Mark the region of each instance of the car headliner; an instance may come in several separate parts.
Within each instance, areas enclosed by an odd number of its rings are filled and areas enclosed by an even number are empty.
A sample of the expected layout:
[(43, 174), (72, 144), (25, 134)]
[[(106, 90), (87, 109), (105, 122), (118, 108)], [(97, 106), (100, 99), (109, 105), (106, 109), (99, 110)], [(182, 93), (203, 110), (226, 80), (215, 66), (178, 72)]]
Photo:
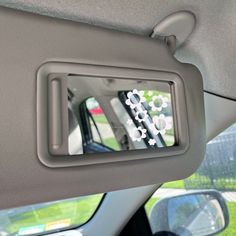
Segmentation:
[(156, 24), (171, 13), (181, 10), (188, 10), (193, 12), (196, 16), (197, 22), (195, 31), (189, 39), (181, 49), (177, 51), (176, 56), (180, 60), (194, 64), (199, 67), (204, 79), (204, 87), (206, 91), (236, 100), (236, 95), (235, 91), (236, 83), (235, 76), (236, 72), (236, 68), (233, 61), (236, 55), (236, 36), (235, 32), (236, 24), (236, 16), (235, 12), (236, 6), (236, 1), (232, 0), (225, 1), (219, 0), (163, 0), (123, 0), (119, 1), (115, 0), (66, 0), (68, 1), (46, 0), (0, 0), (0, 5), (5, 6), (54, 17), (72, 20), (128, 32), (145, 35), (149, 36)]

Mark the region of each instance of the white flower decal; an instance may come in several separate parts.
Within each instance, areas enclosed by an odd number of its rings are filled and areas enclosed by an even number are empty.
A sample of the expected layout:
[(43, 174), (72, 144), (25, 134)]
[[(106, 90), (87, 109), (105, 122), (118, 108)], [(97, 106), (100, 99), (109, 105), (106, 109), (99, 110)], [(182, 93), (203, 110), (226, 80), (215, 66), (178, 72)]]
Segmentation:
[(128, 125), (132, 125), (133, 124), (133, 120), (129, 119), (128, 118), (127, 123)]
[(138, 111), (136, 114), (135, 118), (138, 122), (142, 122), (143, 121), (148, 117), (146, 109), (145, 111)]
[(156, 140), (154, 139), (150, 139), (148, 142), (150, 146), (154, 146), (156, 144)]
[(160, 133), (163, 135), (167, 132), (165, 131), (168, 130), (172, 128), (172, 124), (169, 122), (167, 120), (164, 114), (159, 115), (161, 116), (154, 116), (153, 118), (153, 122), (155, 126), (155, 127), (158, 131)]
[(135, 109), (133, 108), (140, 106), (142, 102), (145, 102), (146, 100), (143, 95), (144, 95), (144, 91), (139, 91), (136, 89), (135, 88), (132, 92), (128, 92), (127, 96), (128, 98), (125, 103), (126, 103), (126, 105), (130, 106), (131, 109)]
[(147, 130), (142, 128), (140, 125), (138, 128), (133, 129), (133, 131), (130, 135), (130, 136), (132, 140), (132, 141), (136, 141), (140, 142), (143, 138), (146, 138), (146, 134)]
[(153, 101), (149, 102), (149, 106), (151, 107), (152, 111), (161, 111), (162, 109), (167, 107), (168, 106), (167, 102), (168, 100), (167, 98), (162, 96), (163, 95), (159, 95), (157, 96), (153, 96), (152, 100)]
[(159, 133), (159, 131), (153, 122), (150, 126), (149, 124), (149, 127), (152, 131), (154, 135), (158, 135)]

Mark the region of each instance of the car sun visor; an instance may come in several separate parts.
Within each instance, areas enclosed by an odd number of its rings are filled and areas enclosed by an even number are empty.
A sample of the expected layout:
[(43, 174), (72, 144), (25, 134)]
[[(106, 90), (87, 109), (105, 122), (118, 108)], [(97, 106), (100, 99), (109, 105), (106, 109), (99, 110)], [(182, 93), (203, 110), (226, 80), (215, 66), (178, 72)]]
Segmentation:
[(0, 23), (9, 27), (0, 27), (3, 48), (1, 54), (4, 59), (0, 65), (3, 77), (0, 82), (2, 88), (0, 103), (2, 114), (0, 118), (1, 140), (1, 163), (0, 168), (1, 184), (0, 207), (4, 208), (54, 200), (99, 192), (103, 192), (182, 179), (192, 174), (199, 166), (204, 156), (206, 142), (202, 76), (197, 68), (193, 65), (181, 63), (174, 58), (167, 45), (162, 41), (145, 37), (57, 19), (0, 8)]

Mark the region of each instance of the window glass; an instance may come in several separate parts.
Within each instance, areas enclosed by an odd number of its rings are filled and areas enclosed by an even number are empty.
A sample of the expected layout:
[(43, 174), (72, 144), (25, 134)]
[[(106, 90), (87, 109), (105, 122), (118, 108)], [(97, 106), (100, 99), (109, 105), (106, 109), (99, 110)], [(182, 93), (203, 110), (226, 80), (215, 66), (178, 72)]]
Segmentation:
[(91, 118), (89, 118), (89, 122), (91, 129), (93, 141), (98, 142), (96, 143), (100, 143), (104, 142), (102, 141), (100, 133), (98, 131), (98, 127), (95, 126), (95, 120), (94, 120)]
[[(78, 127), (81, 131), (80, 137), (78, 132), (74, 139), (69, 141), (69, 150), (71, 155), (93, 153), (103, 153), (127, 150), (150, 149), (157, 149), (165, 147), (174, 146), (178, 140), (175, 133), (175, 115), (172, 109), (175, 105), (172, 101), (171, 86), (169, 83), (157, 83), (153, 81), (148, 81), (124, 80), (118, 82), (124, 85), (116, 84), (116, 80), (111, 79), (99, 80), (93, 81), (95, 84), (99, 81), (102, 91), (100, 92), (96, 91), (92, 92), (93, 96), (86, 99), (86, 95), (82, 91), (74, 90), (69, 90), (75, 92), (72, 99), (71, 104), (74, 104), (73, 110), (77, 120)], [(69, 126), (75, 128), (73, 119), (69, 119)], [(78, 144), (76, 147), (76, 140), (78, 140)]]
[(131, 91), (127, 91), (119, 92), (119, 99), (125, 108), (123, 113), (119, 115), (119, 107), (116, 107), (117, 102), (111, 101), (114, 110), (118, 117), (120, 122), (124, 124), (125, 116), (129, 117), (125, 122), (128, 124), (124, 126), (126, 129), (135, 146), (137, 142), (142, 142), (146, 143), (146, 147), (153, 148), (159, 147), (172, 146), (175, 144), (174, 127), (171, 99), (171, 95), (170, 91), (166, 92), (162, 92), (157, 90), (137, 90), (135, 89)]
[(110, 124), (107, 119), (100, 105), (97, 100), (93, 97), (92, 97), (86, 100), (86, 106), (90, 114), (90, 123), (93, 139), (93, 141), (100, 143), (114, 150), (120, 150), (119, 144), (118, 144)]
[(83, 150), (82, 137), (80, 125), (79, 125), (77, 120), (71, 108), (71, 104), (69, 104), (69, 131), (68, 146), (68, 150), (70, 155), (76, 155), (83, 154)]
[[(72, 105), (75, 116), (81, 129), (81, 138), (77, 146), (83, 146), (76, 152), (70, 152), (71, 155), (80, 154), (87, 158), (93, 156), (92, 153), (107, 153), (104, 156), (114, 156), (109, 154), (119, 151), (149, 149), (155, 149), (164, 148), (177, 145), (179, 141), (177, 130), (180, 116), (175, 112), (177, 104), (172, 100), (175, 99), (175, 85), (167, 81), (144, 80), (140, 78), (123, 78), (87, 76), (68, 76), (68, 89), (69, 93), (68, 100)], [(102, 156), (100, 154), (96, 157)]]
[(156, 128), (159, 130), (165, 130), (165, 132), (161, 133), (164, 140), (166, 144), (166, 146), (173, 146), (175, 141), (174, 138), (174, 131), (173, 118), (171, 100), (171, 94), (169, 93), (159, 91), (155, 90), (144, 90), (144, 96), (146, 99), (146, 103), (147, 103), (145, 107), (153, 121), (154, 120), (156, 116), (162, 116), (166, 118), (162, 120), (158, 120), (160, 121), (156, 123)]
[(92, 217), (100, 203), (103, 196), (103, 194), (98, 194), (94, 195), (87, 196), (70, 199), (31, 205), (12, 209), (0, 210), (0, 235), (4, 236), (11, 235), (24, 235), (41, 234), (47, 232), (51, 232), (55, 230), (60, 230), (78, 226), (85, 223)]
[[(188, 193), (195, 190), (205, 190), (214, 189), (220, 191), (226, 202), (229, 214), (229, 225), (224, 231), (219, 233), (219, 235), (236, 235), (236, 124), (234, 124), (219, 135), (207, 144), (205, 159), (197, 171), (187, 179), (164, 184), (161, 188), (157, 190), (145, 205), (146, 211), (151, 222), (150, 216), (153, 208), (157, 203), (159, 203), (173, 195), (178, 196), (178, 195)], [(192, 210), (195, 210), (193, 202), (188, 196), (188, 200), (191, 204)], [(172, 200), (172, 205), (169, 209), (175, 212), (175, 207)], [(166, 214), (169, 214), (171, 218), (176, 217), (166, 210)], [(185, 223), (187, 219), (183, 218), (180, 219)], [(182, 210), (184, 215), (184, 209), (179, 211), (180, 215)], [(205, 235), (201, 233), (197, 235)], [(187, 206), (187, 203), (182, 205)]]

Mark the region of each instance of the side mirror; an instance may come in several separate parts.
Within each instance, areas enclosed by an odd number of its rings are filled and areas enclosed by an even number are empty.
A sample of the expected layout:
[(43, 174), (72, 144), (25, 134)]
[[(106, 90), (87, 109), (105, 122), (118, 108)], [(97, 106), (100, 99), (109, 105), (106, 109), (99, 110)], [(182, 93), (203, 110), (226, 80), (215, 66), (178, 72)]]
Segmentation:
[(175, 235), (189, 236), (194, 235), (205, 236), (210, 235), (214, 235), (224, 230), (228, 225), (229, 221), (228, 210), (224, 199), (221, 194), (217, 191), (210, 190), (210, 191), (196, 191), (185, 194), (162, 199), (154, 205), (151, 211), (150, 220), (151, 227), (154, 234), (157, 235), (162, 232), (169, 232)]

